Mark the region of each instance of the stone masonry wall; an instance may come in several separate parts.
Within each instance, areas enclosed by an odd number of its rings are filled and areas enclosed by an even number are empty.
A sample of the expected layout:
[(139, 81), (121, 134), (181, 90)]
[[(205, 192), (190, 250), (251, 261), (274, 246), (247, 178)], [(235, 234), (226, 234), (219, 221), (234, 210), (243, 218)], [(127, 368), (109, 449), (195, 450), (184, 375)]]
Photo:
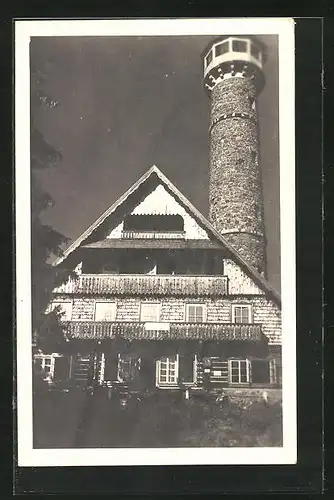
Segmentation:
[[(232, 323), (232, 304), (252, 304), (252, 322), (262, 324), (264, 334), (269, 338), (269, 344), (281, 344), (281, 313), (278, 307), (264, 296), (255, 296), (246, 298), (234, 297), (232, 296), (228, 298), (216, 299), (198, 298), (194, 299), (170, 298), (155, 298), (146, 302), (156, 302), (160, 304), (160, 321), (173, 322), (179, 322), (186, 321), (186, 304), (205, 304), (205, 314), (204, 321), (211, 322), (219, 322)], [(93, 321), (95, 314), (95, 305), (96, 301), (105, 301), (116, 302), (116, 321), (120, 321), (125, 322), (129, 321), (140, 322), (140, 304), (145, 301), (138, 297), (128, 298), (113, 297), (102, 297), (96, 298), (84, 298), (78, 297), (73, 299), (72, 304), (72, 321)]]
[[(210, 207), (209, 217), (212, 223), (240, 253), (244, 258), (260, 272), (265, 272), (265, 243), (263, 205), (262, 182), (259, 158), (259, 145), (257, 116), (254, 104), (256, 97), (256, 90), (251, 80), (247, 78), (237, 77), (231, 77), (216, 85), (211, 94), (210, 151), (210, 191), (209, 195)], [(233, 113), (243, 113), (244, 116), (231, 116)]]

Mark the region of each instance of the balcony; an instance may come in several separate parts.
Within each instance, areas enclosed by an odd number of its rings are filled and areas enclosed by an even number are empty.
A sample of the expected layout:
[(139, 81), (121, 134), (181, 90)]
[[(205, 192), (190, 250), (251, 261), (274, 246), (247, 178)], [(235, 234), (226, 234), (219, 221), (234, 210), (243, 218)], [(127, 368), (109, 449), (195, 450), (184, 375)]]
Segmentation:
[(175, 239), (185, 239), (185, 231), (152, 231), (126, 230), (122, 230), (122, 238), (129, 239), (168, 239), (166, 240)]
[(157, 296), (192, 296), (196, 297), (211, 296), (224, 296), (228, 294), (228, 280), (227, 276), (196, 276), (174, 275), (150, 275), (128, 274), (119, 275), (95, 274), (81, 274), (77, 279), (68, 281), (66, 284), (54, 289), (54, 293), (70, 294), (109, 295), (121, 295), (125, 296), (134, 295)]
[(262, 326), (259, 324), (238, 324), (216, 323), (162, 323), (156, 324), (129, 322), (106, 322), (70, 321), (65, 324), (70, 338), (84, 340), (100, 340), (120, 338), (128, 340), (200, 340), (249, 341), (254, 342), (263, 340)]

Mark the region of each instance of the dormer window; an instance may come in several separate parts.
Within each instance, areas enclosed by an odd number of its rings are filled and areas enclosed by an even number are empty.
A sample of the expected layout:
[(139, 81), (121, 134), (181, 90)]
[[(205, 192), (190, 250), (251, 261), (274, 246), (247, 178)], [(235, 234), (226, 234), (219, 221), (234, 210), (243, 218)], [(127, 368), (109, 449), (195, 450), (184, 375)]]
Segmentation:
[(126, 217), (124, 221), (123, 237), (132, 238), (176, 238), (180, 238), (184, 237), (184, 221), (182, 216), (176, 214), (156, 215), (158, 214), (146, 215), (133, 215), (131, 214)]

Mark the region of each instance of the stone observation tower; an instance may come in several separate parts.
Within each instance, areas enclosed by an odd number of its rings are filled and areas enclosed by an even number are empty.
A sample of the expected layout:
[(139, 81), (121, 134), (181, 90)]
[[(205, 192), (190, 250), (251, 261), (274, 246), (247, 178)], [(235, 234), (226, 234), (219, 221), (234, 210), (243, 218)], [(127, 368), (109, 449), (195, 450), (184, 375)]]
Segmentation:
[(209, 217), (212, 224), (243, 257), (265, 277), (266, 271), (266, 244), (264, 226), (262, 181), (259, 157), (259, 136), (256, 100), (264, 85), (263, 65), (265, 61), (265, 49), (263, 44), (251, 36), (224, 36), (212, 42), (204, 54), (204, 85), (211, 99), (211, 108), (209, 134), (210, 162), (209, 201)]

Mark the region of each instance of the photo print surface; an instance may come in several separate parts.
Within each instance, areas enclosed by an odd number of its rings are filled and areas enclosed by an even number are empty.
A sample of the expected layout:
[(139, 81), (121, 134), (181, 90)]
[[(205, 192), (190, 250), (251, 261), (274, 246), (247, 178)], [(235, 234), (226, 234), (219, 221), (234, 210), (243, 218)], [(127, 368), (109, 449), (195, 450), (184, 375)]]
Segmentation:
[[(17, 74), (28, 81), (27, 128), (17, 135), (17, 173), (24, 169), (28, 185), (18, 178), (17, 202), (24, 193), (29, 194), (29, 212), (20, 204), (18, 217), (27, 222), (30, 245), (18, 246), (18, 280), (32, 292), (18, 306), (18, 363), (19, 387), (29, 389), (19, 401), (19, 447), (24, 465), (54, 465), (106, 465), (139, 464), (295, 463), (295, 426), (294, 285), (294, 246), (286, 243), (295, 232), (290, 215), (294, 210), (294, 152), (285, 120), (293, 116), (293, 26), (289, 20), (205, 20), (211, 31), (194, 21), (109, 21), (101, 24), (101, 33), (97, 35), (98, 22), (21, 22), (17, 27)], [(24, 414), (31, 425), (31, 436), (20, 437), (20, 417)], [(20, 316), (30, 302), (30, 315), (20, 324)], [(29, 156), (20, 155), (19, 145), (26, 146)], [(21, 80), (17, 78), (16, 90), (22, 92)]]

